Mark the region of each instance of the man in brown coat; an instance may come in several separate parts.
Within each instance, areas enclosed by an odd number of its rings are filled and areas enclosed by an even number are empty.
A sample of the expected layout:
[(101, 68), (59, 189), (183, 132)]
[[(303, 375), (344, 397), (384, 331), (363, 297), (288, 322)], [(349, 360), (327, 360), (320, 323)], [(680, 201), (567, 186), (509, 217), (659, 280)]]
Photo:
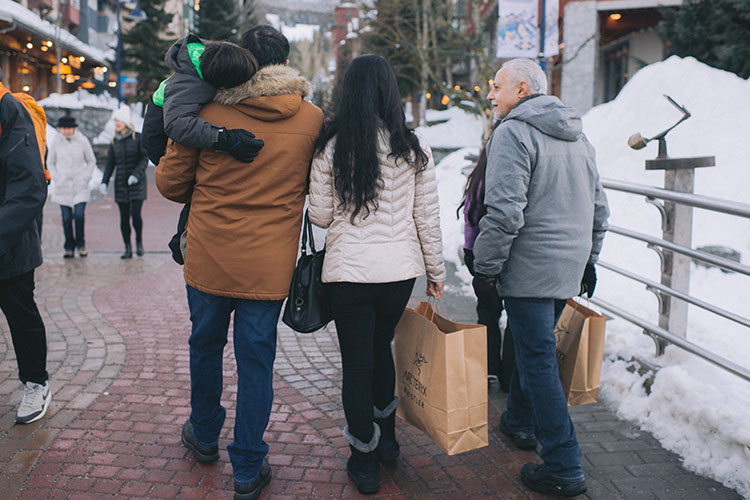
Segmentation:
[(283, 300), (287, 295), (295, 264), (308, 176), (315, 142), (324, 121), (321, 110), (304, 99), (310, 92), (309, 83), (285, 63), (290, 47), (281, 33), (268, 26), (257, 26), (243, 36), (242, 45), (254, 54), (261, 68), (246, 84), (218, 91), (213, 102), (205, 106), (199, 115), (208, 122), (229, 129), (249, 129), (266, 144), (253, 163), (243, 163), (224, 153), (187, 147), (170, 141), (156, 173), (157, 187), (164, 196), (181, 204), (190, 199), (192, 207), (187, 225), (184, 272), (192, 324), (190, 340), (191, 414), (182, 429), (182, 441), (200, 462), (218, 460), (218, 438), (226, 415), (220, 403), (222, 388), (222, 354), (231, 314), (234, 310), (234, 343), (238, 374), (238, 387), (234, 441), (228, 448), (234, 475), (235, 499), (257, 499), (272, 473), (265, 457), (269, 448), (262, 438), (269, 419), (273, 397), (272, 380), (276, 341), (276, 328)]

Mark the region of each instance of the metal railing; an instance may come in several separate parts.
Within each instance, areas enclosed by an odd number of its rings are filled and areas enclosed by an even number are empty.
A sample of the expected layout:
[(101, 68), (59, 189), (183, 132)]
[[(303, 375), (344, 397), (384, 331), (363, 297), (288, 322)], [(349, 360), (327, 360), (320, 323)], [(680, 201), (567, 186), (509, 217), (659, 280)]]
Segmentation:
[[(656, 206), (662, 217), (663, 239), (618, 226), (610, 226), (610, 232), (646, 243), (647, 247), (657, 252), (661, 262), (661, 283), (657, 282), (610, 263), (600, 261), (598, 265), (620, 275), (644, 284), (647, 290), (655, 294), (659, 302), (659, 326), (647, 321), (619, 307), (598, 298), (592, 298), (591, 302), (608, 312), (638, 326), (653, 339), (656, 345), (657, 355), (662, 355), (667, 344), (672, 344), (730, 372), (750, 382), (750, 370), (687, 340), (687, 305), (691, 304), (746, 327), (750, 329), (750, 319), (688, 294), (691, 259), (750, 277), (750, 266), (689, 247), (692, 231), (692, 208), (699, 208), (738, 217), (750, 219), (750, 204), (724, 200), (676, 190), (659, 188), (611, 179), (602, 179), (603, 188), (644, 196), (647, 202)], [(692, 170), (687, 185), (692, 192)]]

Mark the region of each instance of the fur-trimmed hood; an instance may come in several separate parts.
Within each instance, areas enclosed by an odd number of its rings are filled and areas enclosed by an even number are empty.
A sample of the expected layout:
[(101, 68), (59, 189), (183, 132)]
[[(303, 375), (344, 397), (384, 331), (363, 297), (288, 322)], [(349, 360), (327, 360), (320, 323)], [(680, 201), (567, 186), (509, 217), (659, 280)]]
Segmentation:
[(285, 65), (272, 65), (261, 68), (250, 80), (239, 86), (227, 89), (221, 89), (217, 91), (214, 100), (224, 105), (233, 106), (248, 98), (275, 96), (288, 94), (299, 95), (304, 98), (310, 95), (310, 83), (299, 74), (298, 70)]

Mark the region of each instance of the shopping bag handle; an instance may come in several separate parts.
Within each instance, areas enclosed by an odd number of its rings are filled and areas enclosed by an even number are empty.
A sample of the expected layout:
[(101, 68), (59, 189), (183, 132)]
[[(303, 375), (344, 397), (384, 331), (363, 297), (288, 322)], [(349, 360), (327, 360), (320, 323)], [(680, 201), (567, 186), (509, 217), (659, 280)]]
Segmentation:
[(441, 298), (440, 300), (430, 296), (428, 298), (428, 302), (431, 306), (432, 313), (432, 317), (429, 317), (430, 321), (433, 321), (435, 314), (442, 313), (447, 318), (447, 309)]

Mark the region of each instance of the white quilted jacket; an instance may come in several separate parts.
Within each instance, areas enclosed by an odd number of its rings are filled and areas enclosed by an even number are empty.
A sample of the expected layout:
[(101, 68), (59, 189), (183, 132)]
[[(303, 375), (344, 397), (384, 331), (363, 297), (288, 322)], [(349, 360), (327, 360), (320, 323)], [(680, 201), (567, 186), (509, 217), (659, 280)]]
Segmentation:
[(49, 145), (49, 149), (47, 157), (47, 167), (50, 171), (51, 181), (51, 186), (49, 190), (49, 196), (50, 200), (61, 205), (72, 206), (84, 202), (89, 202), (90, 198), (89, 183), (96, 168), (96, 160), (89, 140), (77, 129), (71, 138), (66, 138), (61, 134), (56, 135)]
[(429, 146), (423, 138), (419, 137), (422, 148), (430, 159), (427, 166), (420, 174), (408, 163), (388, 156), (389, 148), (386, 134), (382, 132), (378, 149), (383, 187), (378, 196), (378, 209), (365, 217), (361, 212), (352, 225), (349, 212), (345, 213), (339, 207), (340, 199), (335, 192), (332, 168), (335, 139), (330, 140), (325, 150), (313, 159), (311, 172), (309, 214), (312, 224), (328, 229), (326, 240), (326, 253), (322, 274), (322, 282), (386, 283), (405, 280), (426, 274), (428, 279), (437, 282), (445, 282), (446, 274), (443, 260), (438, 195), (434, 164)]

